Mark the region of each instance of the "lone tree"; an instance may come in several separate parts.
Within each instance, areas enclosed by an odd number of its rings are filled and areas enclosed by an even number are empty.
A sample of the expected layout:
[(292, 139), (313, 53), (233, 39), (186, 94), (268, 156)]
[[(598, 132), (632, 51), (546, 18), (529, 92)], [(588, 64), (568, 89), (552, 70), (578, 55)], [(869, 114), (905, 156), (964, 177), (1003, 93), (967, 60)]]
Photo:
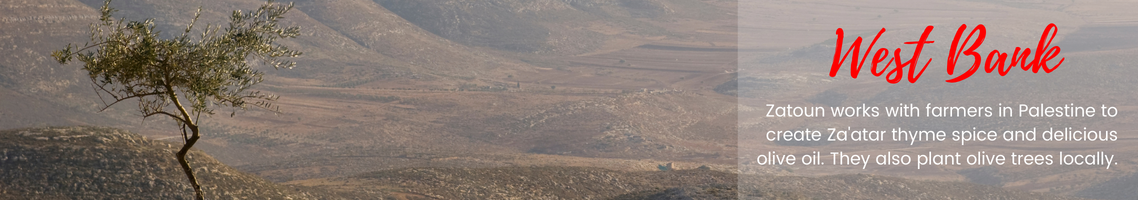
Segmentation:
[(299, 27), (279, 27), (277, 22), (293, 5), (281, 5), (268, 1), (255, 11), (245, 12), (238, 10), (232, 13), (228, 27), (209, 25), (198, 34), (190, 35), (201, 12), (200, 8), (181, 36), (161, 40), (152, 19), (141, 21), (128, 21), (124, 19), (113, 19), (111, 15), (116, 11), (107, 0), (101, 8), (101, 17), (99, 22), (90, 25), (91, 31), (90, 41), (82, 46), (69, 45), (64, 49), (53, 52), (53, 56), (63, 65), (76, 58), (84, 64), (82, 69), (86, 71), (104, 105), (102, 111), (122, 101), (136, 100), (143, 119), (153, 116), (168, 116), (180, 126), (184, 144), (176, 156), (195, 192), (197, 199), (204, 199), (203, 192), (186, 157), (187, 153), (199, 139), (199, 120), (201, 115), (212, 115), (218, 107), (231, 107), (233, 116), (238, 108), (244, 110), (252, 106), (279, 112), (279, 108), (271, 104), (277, 96), (250, 90), (253, 85), (262, 82), (263, 73), (251, 68), (251, 61), (258, 60), (277, 69), (293, 67), (296, 62), (278, 59), (284, 57), (296, 57), (302, 53), (273, 42), (280, 38), (293, 38), (299, 35)]

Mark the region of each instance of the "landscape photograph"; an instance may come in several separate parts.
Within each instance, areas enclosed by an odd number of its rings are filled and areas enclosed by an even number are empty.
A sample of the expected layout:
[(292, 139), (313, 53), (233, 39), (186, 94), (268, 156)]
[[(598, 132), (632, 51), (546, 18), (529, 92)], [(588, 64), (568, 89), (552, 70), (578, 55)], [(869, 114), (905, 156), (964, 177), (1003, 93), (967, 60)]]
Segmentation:
[[(583, 0), (4, 0), (0, 7), (0, 199), (758, 199), (1138, 199), (1138, 159), (1133, 111), (1138, 111), (1138, 68), (1133, 67), (1138, 51), (1138, 15), (1131, 11), (1138, 3), (1126, 1), (952, 1)], [(879, 129), (987, 130), (1064, 129), (1116, 131), (1116, 141), (925, 142), (771, 141), (764, 133), (776, 130), (825, 130), (832, 127)], [(768, 104), (818, 107), (959, 106), (1113, 106), (1117, 115), (1108, 118), (1042, 117), (907, 117), (769, 117)], [(1067, 153), (1112, 155), (1111, 166), (948, 165), (923, 167), (830, 165), (832, 151), (853, 154), (902, 153)], [(1037, 49), (1048, 23), (1058, 27), (1051, 45), (1063, 48), (1050, 63), (1058, 69), (1033, 73), (1014, 64), (1007, 76), (980, 71), (963, 82), (944, 82), (960, 74), (945, 73), (945, 58), (955, 49), (953, 37), (963, 23), (965, 36), (979, 24), (987, 27), (987, 38), (977, 51), (984, 57), (995, 48), (1009, 54), (1018, 47)], [(848, 59), (834, 77), (830, 70), (855, 40), (863, 40), (861, 54), (887, 49), (886, 56), (908, 59), (926, 27), (934, 27), (918, 63), (931, 63), (919, 81), (891, 83), (869, 72), (851, 78)], [(755, 159), (772, 152), (801, 155), (819, 152), (826, 166), (759, 164)], [(957, 72), (972, 65), (972, 56), (962, 56)]]

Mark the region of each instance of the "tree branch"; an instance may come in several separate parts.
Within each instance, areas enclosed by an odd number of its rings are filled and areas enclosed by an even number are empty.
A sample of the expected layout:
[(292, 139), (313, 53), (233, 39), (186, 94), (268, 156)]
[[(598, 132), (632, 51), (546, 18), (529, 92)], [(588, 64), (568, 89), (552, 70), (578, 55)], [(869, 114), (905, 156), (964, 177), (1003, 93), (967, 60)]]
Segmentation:
[(187, 133), (187, 129), (186, 124), (182, 123), (182, 126), (181, 126), (183, 141), (186, 143), (190, 142), (189, 141), (189, 137)]
[(169, 116), (173, 118), (177, 121), (183, 123), (187, 123), (182, 118), (174, 114), (168, 112), (162, 111), (157, 111), (149, 113), (143, 116), (144, 119), (154, 115), (164, 115)]
[(101, 109), (100, 108), (100, 112), (104, 111), (114, 105), (120, 102), (134, 98), (141, 98), (146, 96), (157, 95), (162, 94), (162, 92), (151, 92), (153, 93), (137, 94), (120, 98), (115, 95), (112, 94), (115, 100), (112, 103), (108, 104), (104, 101), (105, 106)]

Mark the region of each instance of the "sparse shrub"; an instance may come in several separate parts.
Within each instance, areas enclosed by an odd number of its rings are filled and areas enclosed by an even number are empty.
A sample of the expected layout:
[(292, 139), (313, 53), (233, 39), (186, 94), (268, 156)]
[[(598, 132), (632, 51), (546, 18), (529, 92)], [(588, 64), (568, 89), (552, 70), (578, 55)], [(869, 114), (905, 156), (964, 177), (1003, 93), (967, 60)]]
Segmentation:
[(228, 28), (222, 29), (212, 28), (221, 26), (209, 25), (201, 34), (191, 33), (201, 11), (197, 13), (179, 37), (164, 39), (160, 37), (153, 19), (139, 21), (115, 19), (112, 15), (115, 11), (107, 0), (100, 9), (101, 15), (98, 22), (91, 25), (90, 41), (82, 46), (70, 45), (51, 54), (62, 65), (74, 60), (79, 60), (100, 97), (109, 96), (110, 101), (104, 101), (104, 110), (119, 102), (128, 101), (137, 101), (139, 110), (143, 116), (168, 116), (179, 125), (184, 145), (175, 156), (189, 179), (197, 199), (204, 199), (202, 189), (186, 156), (200, 137), (198, 116), (214, 114), (215, 109), (222, 107), (245, 109), (249, 107), (259, 107), (276, 111), (277, 107), (272, 104), (278, 97), (249, 89), (263, 81), (263, 72), (251, 68), (249, 61), (260, 60), (263, 64), (277, 68), (292, 68), (295, 62), (280, 59), (298, 56), (302, 53), (276, 43), (276, 39), (300, 36), (299, 27), (291, 26), (278, 26), (277, 22), (293, 5), (283, 5), (267, 2), (255, 11), (233, 11)]

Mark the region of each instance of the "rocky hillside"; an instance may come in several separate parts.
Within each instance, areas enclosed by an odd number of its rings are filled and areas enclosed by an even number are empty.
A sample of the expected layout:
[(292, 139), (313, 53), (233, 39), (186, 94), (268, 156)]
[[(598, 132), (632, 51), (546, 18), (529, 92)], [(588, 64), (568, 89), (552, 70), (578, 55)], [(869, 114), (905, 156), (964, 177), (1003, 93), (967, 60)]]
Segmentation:
[(336, 188), (351, 188), (346, 186), (354, 186), (357, 191), (365, 191), (377, 188), (395, 188), (392, 193), (401, 193), (443, 199), (605, 199), (628, 193), (659, 188), (666, 188), (690, 186), (726, 185), (735, 183), (735, 175), (709, 170), (689, 170), (662, 172), (632, 172), (583, 167), (505, 167), (476, 169), (462, 168), (415, 168), (374, 172), (348, 178), (340, 178), (327, 180), (332, 183), (344, 181), (360, 185), (342, 185)]
[[(280, 185), (234, 169), (218, 162), (200, 151), (192, 151), (191, 160), (209, 199), (372, 199), (383, 198), (406, 199), (722, 199), (734, 199), (738, 197), (765, 199), (879, 199), (918, 197), (940, 199), (998, 198), (1003, 199), (1067, 199), (1053, 195), (1006, 190), (1001, 188), (958, 182), (919, 181), (870, 175), (848, 175), (817, 177), (739, 175), (706, 169), (655, 171), (629, 171), (584, 167), (549, 166), (545, 167), (441, 168), (407, 168), (372, 172), (351, 176), (293, 181)], [(172, 155), (178, 146), (168, 142), (150, 140), (129, 132), (110, 128), (88, 127), (47, 127), (0, 131), (0, 198), (53, 199), (57, 198), (124, 199), (189, 199), (192, 192)]]
[(503, 167), (499, 168), (414, 168), (380, 171), (348, 177), (295, 181), (290, 184), (311, 186), (355, 195), (379, 194), (406, 199), (639, 199), (876, 199), (1074, 199), (1056, 195), (1012, 190), (963, 182), (921, 181), (870, 175), (845, 175), (814, 177), (755, 175), (739, 175), (704, 169), (665, 171), (643, 171), (635, 172), (584, 167)]
[[(0, 199), (26, 198), (33, 199), (192, 199), (193, 192), (173, 155), (180, 146), (169, 142), (149, 140), (135, 134), (118, 129), (91, 127), (52, 127), (48, 128), (30, 128), (0, 131)], [(308, 192), (281, 186), (252, 175), (241, 172), (218, 162), (200, 151), (192, 151), (190, 161), (209, 199), (324, 199), (332, 197), (325, 194)]]
[[(515, 1), (292, 0), (296, 7), (280, 23), (301, 27), (302, 36), (279, 41), (304, 53), (293, 70), (265, 70), (267, 78), (256, 89), (280, 95), (283, 114), (253, 110), (225, 118), (220, 115), (201, 119), (205, 136), (200, 148), (225, 163), (278, 181), (351, 175), (378, 170), (417, 167), (470, 166), (464, 159), (435, 160), (461, 156), (484, 167), (512, 166), (518, 163), (548, 164), (547, 156), (626, 159), (628, 163), (646, 159), (733, 165), (734, 118), (731, 98), (699, 91), (702, 86), (721, 84), (720, 74), (736, 55), (726, 51), (697, 51), (638, 47), (659, 41), (671, 45), (724, 45), (718, 50), (728, 50), (735, 36), (722, 31), (732, 29), (734, 7), (723, 1), (660, 0), (641, 1), (613, 0), (570, 1), (566, 0)], [(60, 65), (51, 60), (50, 51), (87, 40), (87, 25), (94, 21), (103, 0), (26, 1), (0, 8), (0, 92), (0, 129), (40, 126), (96, 125), (123, 128), (154, 138), (177, 137), (169, 120), (154, 118), (141, 123), (133, 106), (125, 102), (100, 113), (102, 105), (78, 64)], [(199, 26), (224, 24), (230, 11), (255, 9), (263, 1), (257, 0), (115, 0), (110, 5), (119, 10), (114, 16), (134, 20), (154, 18), (157, 29), (167, 36), (180, 33), (199, 6), (202, 10)], [(270, 177), (272, 171), (289, 171)]]
[[(379, 0), (377, 2), (407, 20), (435, 34), (469, 46), (480, 46), (515, 52), (533, 52), (563, 54), (578, 54), (593, 50), (607, 40), (604, 34), (580, 27), (587, 27), (592, 23), (606, 24), (624, 29), (638, 35), (666, 35), (664, 29), (639, 21), (632, 18), (660, 18), (676, 12), (667, 1), (655, 0), (620, 1), (606, 0), (537, 0), (504, 0), (482, 1), (449, 0), (441, 1), (388, 0)], [(686, 8), (673, 5), (678, 8)]]
[(856, 174), (816, 177), (790, 176), (741, 176), (739, 183), (740, 198), (749, 199), (1079, 199), (1053, 194), (1028, 192), (963, 182), (924, 181), (883, 176)]

